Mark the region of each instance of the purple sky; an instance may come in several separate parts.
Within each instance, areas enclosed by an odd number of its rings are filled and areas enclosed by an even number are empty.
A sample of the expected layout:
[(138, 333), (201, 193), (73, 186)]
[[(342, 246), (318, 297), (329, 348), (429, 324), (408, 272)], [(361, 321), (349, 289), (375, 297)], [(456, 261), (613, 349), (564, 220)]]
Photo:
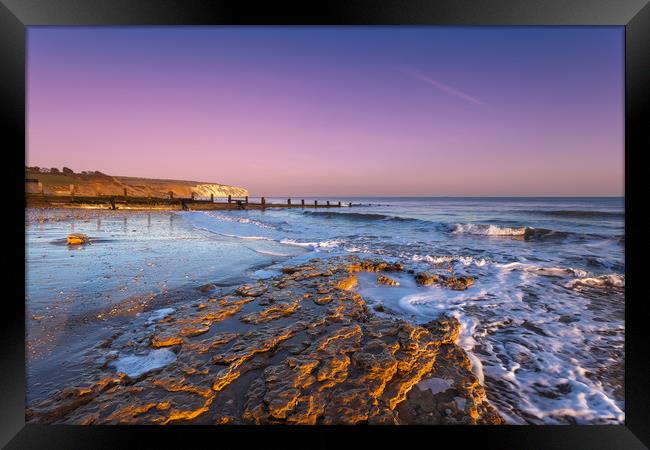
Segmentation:
[(31, 27), (28, 31), (28, 90), (27, 165), (100, 171), (115, 175), (184, 179), (231, 184), (248, 188), (252, 195), (427, 195), (431, 196), (476, 195), (623, 195), (624, 119), (624, 31), (622, 27), (195, 27)]

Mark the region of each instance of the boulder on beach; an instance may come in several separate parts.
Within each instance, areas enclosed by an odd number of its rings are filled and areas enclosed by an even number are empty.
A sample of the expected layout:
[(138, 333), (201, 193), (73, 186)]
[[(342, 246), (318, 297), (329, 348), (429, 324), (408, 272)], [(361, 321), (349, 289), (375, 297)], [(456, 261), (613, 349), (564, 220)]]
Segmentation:
[(86, 234), (80, 233), (75, 233), (73, 234), (69, 234), (67, 237), (67, 244), (70, 245), (80, 245), (85, 244), (89, 242), (89, 238)]
[(471, 286), (474, 282), (474, 278), (465, 276), (452, 276), (445, 278), (445, 286), (446, 286), (454, 290), (464, 290)]
[(440, 280), (440, 276), (439, 275), (433, 274), (426, 272), (423, 272), (416, 274), (415, 278), (417, 283), (421, 285), (428, 286), (439, 281)]
[(429, 286), (435, 283), (443, 287), (449, 288), (453, 290), (464, 290), (471, 286), (475, 281), (474, 277), (468, 276), (449, 276), (433, 274), (426, 272), (423, 272), (416, 274), (415, 279), (418, 284), (424, 286)]
[(391, 286), (399, 286), (399, 282), (395, 280), (394, 279), (384, 275), (381, 275), (377, 277), (377, 282), (380, 284)]
[(212, 283), (207, 283), (209, 284), (206, 284), (199, 286), (198, 290), (204, 293), (210, 292), (216, 289), (217, 286), (216, 285)]

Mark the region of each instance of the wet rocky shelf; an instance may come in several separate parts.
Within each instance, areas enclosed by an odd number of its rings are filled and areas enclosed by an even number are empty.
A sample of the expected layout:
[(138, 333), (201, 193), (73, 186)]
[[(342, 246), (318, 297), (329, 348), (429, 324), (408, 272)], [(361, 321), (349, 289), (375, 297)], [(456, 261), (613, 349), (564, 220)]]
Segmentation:
[[(240, 286), (228, 293), (216, 295), (207, 284), (196, 290), (198, 296), (174, 308), (154, 312), (144, 324), (132, 324), (95, 348), (94, 363), (75, 386), (66, 387), (45, 400), (27, 407), (28, 423), (105, 424), (501, 424), (505, 422), (488, 402), (485, 390), (471, 370), (471, 363), (465, 351), (455, 343), (461, 330), (458, 320), (444, 315), (420, 326), (398, 318), (375, 314), (356, 290), (358, 272), (376, 272), (380, 284), (392, 285), (391, 273), (404, 271), (401, 264), (350, 256), (312, 260), (300, 266), (284, 268), (280, 276)], [(470, 285), (474, 279), (413, 274), (421, 285), (436, 284), (443, 289), (463, 289)], [(124, 358), (142, 366), (142, 370), (123, 369)]]

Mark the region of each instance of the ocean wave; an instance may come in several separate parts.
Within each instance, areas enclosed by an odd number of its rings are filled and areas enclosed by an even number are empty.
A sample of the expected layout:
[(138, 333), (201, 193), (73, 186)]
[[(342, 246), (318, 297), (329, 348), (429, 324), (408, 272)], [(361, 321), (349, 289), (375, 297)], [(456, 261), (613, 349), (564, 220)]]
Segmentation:
[(193, 227), (226, 237), (251, 240), (277, 241), (277, 237), (282, 232), (272, 225), (267, 223), (243, 217), (225, 215), (212, 212), (194, 211), (180, 213)]
[(465, 224), (457, 223), (452, 232), (456, 234), (470, 234), (475, 235), (498, 236), (524, 236), (529, 228), (527, 227), (502, 227), (490, 224)]
[(484, 267), (489, 261), (484, 258), (476, 258), (472, 256), (457, 255), (459, 256), (422, 255), (416, 254), (410, 257), (414, 261), (420, 261), (427, 262), (433, 265), (438, 265), (459, 263), (465, 266), (474, 265), (478, 267)]
[(624, 217), (624, 212), (604, 211), (571, 210), (522, 210), (523, 213), (536, 214), (554, 217), (583, 218), (596, 218), (619, 217)]
[(292, 254), (288, 254), (286, 253), (267, 250), (255, 249), (256, 248), (247, 247), (251, 250), (257, 253), (264, 255), (270, 256), (285, 257), (289, 257), (293, 256)]
[[(562, 239), (572, 235), (579, 236), (573, 233), (542, 228), (537, 228), (525, 226), (521, 227), (504, 227), (491, 224), (477, 224), (465, 223), (467, 224), (457, 223), (451, 232), (455, 234), (466, 234), (484, 236), (507, 237), (517, 237), (528, 240), (537, 239)], [(593, 235), (584, 234), (583, 237), (589, 237)], [(599, 237), (594, 234), (593, 237)]]
[(593, 277), (583, 277), (572, 280), (565, 286), (569, 288), (584, 287), (609, 288), (625, 288), (625, 276), (618, 274), (609, 274)]
[(422, 222), (418, 219), (373, 213), (346, 213), (327, 211), (304, 211), (303, 214), (328, 219), (340, 219), (354, 221), (387, 221), (410, 222)]
[(197, 229), (201, 229), (212, 233), (226, 237), (248, 240), (255, 240), (270, 241), (277, 242), (277, 240), (269, 237), (261, 236), (248, 236), (229, 233), (225, 233), (217, 231), (207, 227), (196, 226)]
[(562, 278), (563, 277), (580, 277), (584, 278), (590, 276), (590, 273), (582, 269), (567, 267), (569, 268), (561, 267), (537, 266), (537, 265), (518, 262), (511, 262), (513, 263), (500, 264), (496, 264), (497, 267), (506, 271), (519, 270), (541, 276)]
[[(227, 237), (245, 240), (275, 242), (286, 245), (300, 247), (313, 250), (320, 249), (331, 249), (345, 246), (345, 241), (339, 239), (335, 239), (319, 241), (308, 241), (304, 242), (291, 238), (285, 237), (286, 235), (274, 226), (267, 223), (243, 217), (229, 216), (223, 214), (207, 213), (191, 213), (185, 215), (195, 228), (200, 229), (216, 234)], [(254, 249), (250, 249), (263, 254), (265, 250)], [(280, 254), (273, 254), (273, 256), (284, 256)]]
[[(502, 263), (490, 262), (480, 278), (474, 291), (456, 291), (440, 289), (425, 290), (416, 285), (404, 283), (396, 290), (376, 289), (360, 280), (360, 292), (367, 301), (391, 305), (399, 313), (412, 317), (422, 324), (444, 311), (458, 318), (462, 325), (458, 342), (467, 352), (477, 377), (484, 373), (484, 380), (493, 404), (512, 423), (616, 423), (624, 420), (624, 413), (616, 398), (608, 389), (615, 381), (616, 374), (603, 379), (589, 377), (584, 367), (592, 367), (594, 360), (592, 352), (620, 344), (621, 326), (613, 316), (610, 322), (599, 321), (603, 316), (613, 314), (609, 309), (586, 310), (583, 297), (574, 292), (557, 289), (569, 281), (593, 283), (619, 283), (619, 277), (598, 277), (583, 270), (552, 263), (546, 266), (523, 262)], [(456, 260), (454, 256), (424, 256), (414, 259), (438, 262)], [(594, 328), (612, 331), (604, 337), (594, 334)], [(596, 363), (605, 370), (613, 364), (605, 359)], [(604, 289), (603, 297), (611, 298)], [(603, 278), (595, 282), (591, 278)]]
[(272, 229), (277, 229), (277, 227), (271, 224), (257, 220), (244, 217), (240, 217), (231, 215), (227, 215), (211, 212), (206, 214), (211, 217), (222, 221), (233, 222), (237, 222), (243, 224), (249, 224), (257, 226), (261, 228)]
[(321, 248), (331, 248), (338, 247), (342, 241), (338, 240), (325, 241), (319, 242), (299, 242), (293, 239), (281, 239), (279, 242), (286, 245), (290, 245), (302, 247)]

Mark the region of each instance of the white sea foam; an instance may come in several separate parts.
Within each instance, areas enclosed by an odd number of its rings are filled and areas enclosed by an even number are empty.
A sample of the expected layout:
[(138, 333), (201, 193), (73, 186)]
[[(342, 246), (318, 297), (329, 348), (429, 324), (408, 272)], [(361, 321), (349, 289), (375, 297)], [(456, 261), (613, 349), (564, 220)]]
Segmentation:
[(458, 340), (458, 344), (465, 349), (472, 364), (472, 371), (482, 385), (485, 380), (484, 376), (483, 365), (480, 360), (473, 351), (477, 343), (474, 338), (474, 334), (479, 322), (476, 318), (463, 314), (459, 311), (455, 311), (453, 315), (458, 319), (461, 324), (461, 331)]
[(617, 274), (609, 274), (595, 277), (588, 277), (578, 278), (567, 283), (566, 286), (570, 288), (585, 286), (602, 288), (611, 287), (621, 288), (625, 287), (625, 276)]
[(155, 310), (151, 314), (146, 321), (147, 326), (148, 325), (154, 323), (162, 319), (175, 312), (175, 308), (165, 308), (161, 309)]
[(568, 268), (540, 266), (529, 263), (511, 262), (513, 263), (495, 264), (495, 266), (504, 271), (521, 271), (534, 274), (539, 276), (556, 277), (560, 278), (565, 277), (585, 277), (589, 276), (589, 272), (575, 268)]
[(468, 224), (457, 223), (453, 229), (453, 233), (460, 234), (486, 235), (489, 236), (524, 236), (529, 228), (527, 227), (500, 227), (495, 225), (479, 224)]
[(281, 238), (280, 243), (287, 245), (291, 245), (296, 246), (307, 248), (314, 248), (318, 247), (319, 242), (299, 242), (294, 239), (282, 239)]
[(195, 211), (190, 211), (179, 213), (191, 224), (197, 228), (224, 236), (244, 239), (261, 240), (273, 240), (277, 238), (278, 231), (273, 225), (264, 223), (256, 220), (223, 214), (217, 214), (213, 212)]
[[(486, 223), (499, 215), (483, 216), (471, 209), (464, 217), (454, 213), (438, 226), (435, 219), (405, 221), (367, 220), (360, 226), (358, 221), (324, 221), (321, 215), (304, 214), (300, 211), (266, 211), (259, 221), (284, 224), (280, 227), (262, 226), (253, 220), (228, 220), (199, 213), (184, 213), (206, 217), (192, 223), (215, 232), (259, 241), (249, 246), (258, 248), (265, 240), (307, 251), (254, 273), (255, 279), (276, 276), (284, 264), (296, 265), (315, 257), (322, 258), (360, 252), (388, 259), (394, 257), (413, 269), (445, 273), (450, 265), (453, 272), (477, 277), (474, 285), (465, 291), (456, 291), (436, 285), (423, 287), (416, 284), (413, 275), (406, 272), (392, 274), (401, 285), (389, 287), (378, 285), (374, 274), (359, 274), (359, 291), (370, 306), (381, 304), (389, 311), (417, 323), (423, 323), (445, 314), (456, 316), (463, 326), (458, 343), (467, 351), (475, 374), (486, 386), (489, 400), (510, 423), (620, 423), (623, 419), (624, 402), (614, 390), (616, 375), (609, 375), (616, 359), (622, 359), (624, 336), (621, 315), (623, 275), (593, 273), (604, 268), (614, 273), (623, 266), (619, 239), (612, 243), (599, 237), (600, 229), (572, 228), (565, 220), (561, 225), (544, 219), (538, 223), (528, 218), (529, 227), (508, 227)], [(471, 239), (462, 239), (463, 235), (529, 238), (533, 239)], [(505, 214), (502, 219), (516, 223), (522, 218)], [(237, 212), (233, 216), (259, 217), (252, 212)], [(569, 231), (553, 231), (540, 226), (565, 229)], [(471, 220), (487, 221), (482, 224), (465, 223)], [(590, 288), (602, 289), (602, 300), (597, 292)], [(421, 210), (414, 210), (413, 215), (421, 217)], [(387, 215), (399, 215), (396, 209)], [(582, 236), (579, 240), (564, 237)], [(456, 235), (450, 239), (449, 229)], [(609, 360), (601, 355), (612, 355)]]
[(456, 256), (448, 256), (426, 255), (415, 254), (410, 257), (414, 261), (422, 261), (430, 263), (434, 265), (451, 264), (459, 263), (464, 266), (475, 265), (473, 266), (482, 267), (490, 262), (484, 258), (476, 258), (472, 256), (464, 256), (460, 255)]
[[(458, 344), (468, 352), (474, 374), (488, 389), (488, 399), (510, 423), (567, 423), (562, 417), (570, 416), (578, 423), (620, 423), (624, 418), (623, 404), (590, 373), (605, 367), (610, 363), (594, 358), (593, 348), (610, 348), (613, 342), (623, 343), (623, 331), (615, 317), (603, 322), (602, 312), (586, 308), (589, 301), (562, 290), (566, 280), (575, 281), (589, 272), (571, 268), (537, 266), (529, 263), (490, 263), (480, 267), (468, 265), (467, 269), (480, 270), (482, 274), (471, 288), (465, 291), (455, 291), (437, 286), (417, 287), (412, 276), (398, 275), (400, 286), (381, 287), (372, 275), (359, 274), (359, 291), (369, 304), (380, 303), (422, 324), (444, 313), (455, 316), (462, 323)], [(607, 330), (609, 342), (605, 342), (601, 334), (602, 330)], [(609, 283), (621, 283), (615, 278), (607, 278)], [(546, 388), (540, 386), (549, 380), (554, 381)], [(566, 380), (566, 387), (556, 380)], [(430, 262), (424, 257), (420, 262)]]
[[(224, 214), (220, 214), (201, 212), (184, 212), (183, 215), (194, 227), (217, 234), (228, 237), (248, 240), (271, 241), (277, 242), (282, 244), (310, 249), (331, 249), (336, 248), (344, 244), (344, 241), (336, 239), (317, 241), (301, 241), (294, 238), (285, 237), (287, 234), (279, 230), (271, 224), (249, 218), (233, 217)], [(254, 250), (260, 252), (259, 248)]]
[(119, 372), (124, 373), (130, 377), (138, 377), (143, 374), (163, 367), (175, 361), (177, 356), (171, 351), (167, 349), (159, 349), (155, 350), (151, 350), (148, 354), (140, 356), (135, 355), (123, 356), (109, 363), (109, 365), (113, 366), (119, 374)]
[(315, 249), (320, 248), (330, 249), (339, 247), (344, 241), (338, 240), (327, 240), (319, 242), (300, 242), (293, 239), (283, 239), (279, 242), (287, 245), (291, 245), (309, 248)]
[(290, 253), (283, 252), (268, 250), (260, 249), (252, 248), (252, 250), (260, 254), (271, 256), (286, 257), (294, 256)]
[(272, 224), (257, 220), (249, 218), (217, 213), (213, 211), (206, 214), (212, 217), (221, 221), (231, 222), (235, 222), (243, 224), (249, 224), (254, 225), (261, 228), (272, 229), (278, 228)]

